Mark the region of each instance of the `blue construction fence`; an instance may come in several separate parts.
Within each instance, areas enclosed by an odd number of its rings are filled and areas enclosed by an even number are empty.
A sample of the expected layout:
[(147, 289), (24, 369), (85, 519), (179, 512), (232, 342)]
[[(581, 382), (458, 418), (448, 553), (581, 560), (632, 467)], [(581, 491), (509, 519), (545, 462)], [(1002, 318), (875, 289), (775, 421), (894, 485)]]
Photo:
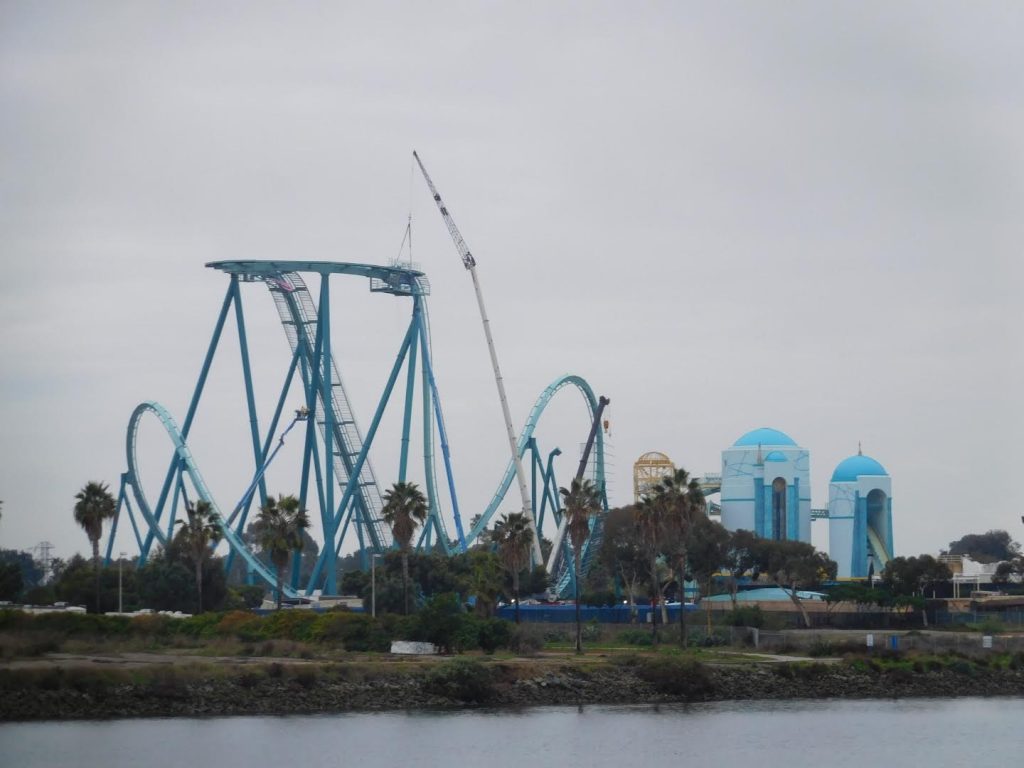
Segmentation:
[[(571, 623), (575, 621), (575, 606), (571, 604), (520, 605), (520, 621), (530, 623), (538, 622), (559, 623)], [(628, 605), (600, 606), (585, 606), (581, 608), (581, 619), (586, 622), (596, 621), (600, 623), (619, 624), (630, 624), (632, 619), (631, 609)], [(651, 609), (649, 605), (639, 605), (635, 607), (638, 623), (646, 623), (650, 621), (649, 616)], [(515, 607), (506, 605), (498, 608), (497, 616), (503, 619), (515, 620)], [(669, 623), (679, 620), (680, 603), (667, 605)], [(685, 609), (687, 613), (696, 612), (698, 606), (686, 603)], [(659, 606), (657, 610), (659, 624), (661, 619)]]

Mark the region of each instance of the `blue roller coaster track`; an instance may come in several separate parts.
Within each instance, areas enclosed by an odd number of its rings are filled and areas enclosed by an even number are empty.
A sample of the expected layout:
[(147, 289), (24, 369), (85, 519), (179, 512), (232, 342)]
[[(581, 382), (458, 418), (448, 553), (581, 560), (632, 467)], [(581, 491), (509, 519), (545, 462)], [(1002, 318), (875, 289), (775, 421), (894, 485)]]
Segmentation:
[[(407, 265), (384, 266), (318, 261), (220, 261), (206, 265), (229, 275), (229, 284), (185, 418), (180, 427), (164, 407), (150, 400), (137, 406), (129, 420), (126, 441), (126, 471), (122, 474), (116, 513), (106, 546), (106, 560), (110, 561), (122, 513), (127, 514), (143, 565), (156, 546), (167, 546), (183, 507), (198, 499), (211, 504), (228, 548), (227, 567), (240, 557), (250, 578), (275, 586), (276, 574), (242, 537), (254, 502), (267, 503), (266, 472), (296, 426), (302, 442), (301, 476), (297, 483), (303, 509), (311, 500), (319, 510), (319, 556), (306, 583), (301, 585), (297, 555), (283, 593), (290, 598), (322, 588), (323, 594), (337, 594), (337, 560), (347, 536), (355, 535), (365, 568), (372, 553), (382, 553), (393, 546), (392, 535), (382, 520), (383, 499), (369, 453), (404, 367), (405, 387), (397, 481), (406, 481), (418, 377), (425, 485), (429, 511), (417, 547), (450, 553), (466, 551), (489, 526), (516, 476), (511, 459), (489, 503), (468, 532), (464, 530), (442, 406), (433, 364), (426, 297), (431, 289), (424, 273)], [(334, 274), (368, 278), (371, 292), (411, 298), (413, 312), (366, 433), (361, 430), (331, 347), (331, 278)], [(187, 444), (208, 376), (232, 309), (237, 331), (254, 469), (251, 483), (227, 515), (214, 499)], [(291, 351), (290, 363), (269, 426), (260, 432), (240, 287), (243, 283), (261, 283), (270, 291)], [(543, 457), (534, 434), (547, 406), (561, 389), (576, 389), (582, 397), (593, 421), (599, 402), (586, 380), (569, 374), (556, 379), (539, 396), (517, 441), (518, 454), (532, 468), (532, 512), (540, 532), (545, 522), (557, 528), (562, 513), (554, 467), (558, 448)], [(174, 449), (155, 504), (146, 496), (138, 472), (137, 436), (143, 416), (156, 416)], [(435, 443), (439, 440), (455, 537), (449, 535), (438, 488)], [(601, 492), (605, 510), (604, 439), (598, 431), (591, 475)], [(282, 430), (282, 416), (297, 373), (302, 391), (303, 405)], [(583, 556), (587, 565), (600, 542), (602, 517), (596, 517)], [(572, 571), (563, 565), (554, 574), (555, 589), (562, 595), (572, 589)], [(302, 274), (320, 275), (318, 297), (315, 301)]]

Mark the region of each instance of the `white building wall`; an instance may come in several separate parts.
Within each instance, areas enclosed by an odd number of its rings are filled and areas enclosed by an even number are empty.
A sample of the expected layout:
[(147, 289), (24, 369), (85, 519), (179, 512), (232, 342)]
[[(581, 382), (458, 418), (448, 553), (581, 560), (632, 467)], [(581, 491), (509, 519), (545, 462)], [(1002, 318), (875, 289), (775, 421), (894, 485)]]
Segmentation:
[(837, 563), (837, 578), (851, 578), (854, 527), (856, 483), (831, 483), (829, 487), (829, 557)]
[(727, 530), (734, 531), (740, 529), (755, 531), (755, 480), (759, 482), (763, 475), (763, 469), (756, 464), (757, 448), (743, 447), (732, 447), (722, 452), (722, 486), (721, 490), (722, 524)]

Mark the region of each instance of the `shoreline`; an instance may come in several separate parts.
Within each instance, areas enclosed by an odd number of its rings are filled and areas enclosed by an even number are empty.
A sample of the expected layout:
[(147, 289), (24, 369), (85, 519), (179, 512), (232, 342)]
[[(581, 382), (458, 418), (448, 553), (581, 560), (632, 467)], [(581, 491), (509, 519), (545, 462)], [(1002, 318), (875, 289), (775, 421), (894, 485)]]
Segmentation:
[(566, 705), (640, 705), (737, 701), (933, 698), (1024, 696), (1024, 669), (990, 668), (961, 660), (916, 671), (907, 664), (887, 667), (868, 661), (702, 664), (674, 657), (587, 658), (550, 661), (455, 658), (410, 664), (367, 662), (316, 662), (301, 664), (206, 664), (143, 670), (137, 668), (0, 670), (0, 722), (127, 719), (149, 717), (278, 716), (366, 712), (450, 710), (473, 708), (509, 709)]

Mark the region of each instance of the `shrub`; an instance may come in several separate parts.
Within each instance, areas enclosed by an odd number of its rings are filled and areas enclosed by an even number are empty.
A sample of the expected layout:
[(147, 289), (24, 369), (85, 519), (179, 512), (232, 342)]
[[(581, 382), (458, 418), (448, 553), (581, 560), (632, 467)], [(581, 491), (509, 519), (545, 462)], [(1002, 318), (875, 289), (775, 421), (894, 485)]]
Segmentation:
[(133, 633), (147, 637), (153, 637), (164, 636), (170, 633), (172, 624), (175, 620), (167, 616), (158, 614), (136, 616), (131, 619), (131, 627)]
[(816, 638), (814, 642), (807, 651), (807, 655), (813, 658), (828, 657), (835, 655), (835, 646), (830, 642), (821, 638)]
[(177, 634), (195, 638), (206, 637), (213, 637), (216, 633), (216, 628), (221, 619), (221, 614), (212, 612), (191, 616), (174, 622), (173, 631)]
[(254, 641), (259, 637), (261, 621), (259, 617), (246, 611), (232, 611), (223, 615), (213, 629), (218, 635), (227, 636), (234, 636), (243, 641)]
[(635, 646), (651, 646), (653, 641), (650, 632), (637, 629), (630, 629), (622, 632), (618, 635), (619, 640), (627, 644)]
[(761, 610), (760, 606), (739, 606), (734, 610), (732, 610), (725, 614), (724, 619), (724, 623), (729, 626), (737, 626), (761, 628), (764, 624), (764, 616)]
[(62, 634), (56, 632), (31, 630), (17, 633), (3, 633), (0, 637), (0, 658), (31, 657), (40, 656), (44, 654), (58, 651), (64, 638)]
[(543, 637), (545, 643), (569, 643), (573, 641), (573, 639), (567, 631), (556, 629), (546, 628), (544, 632)]
[(714, 680), (709, 670), (703, 665), (690, 659), (667, 656), (661, 656), (643, 660), (638, 667), (638, 675), (644, 680), (652, 684), (658, 692), (682, 698), (686, 700), (702, 700), (715, 691)]
[(729, 637), (715, 632), (708, 634), (700, 630), (694, 630), (689, 634), (688, 639), (689, 644), (698, 647), (709, 647), (724, 646), (729, 644)]
[(478, 644), (481, 650), (488, 654), (493, 654), (499, 647), (509, 647), (512, 637), (512, 630), (509, 622), (495, 618), (479, 619), (478, 638)]
[(581, 627), (581, 633), (583, 641), (591, 642), (595, 642), (601, 639), (602, 629), (596, 618), (588, 622)]
[(310, 630), (310, 639), (317, 642), (339, 644), (348, 652), (386, 651), (390, 649), (391, 636), (384, 627), (384, 623), (368, 615), (343, 611), (333, 611), (317, 617)]
[(317, 614), (311, 611), (290, 609), (275, 612), (262, 619), (260, 633), (264, 638), (283, 639), (297, 641), (309, 641), (315, 624), (319, 618)]
[(424, 687), (430, 692), (449, 699), (466, 703), (484, 703), (492, 699), (495, 693), (491, 671), (478, 662), (468, 659), (453, 659), (430, 670), (427, 674)]
[(543, 629), (529, 624), (515, 626), (511, 629), (508, 645), (513, 652), (523, 656), (533, 657), (544, 647), (544, 640)]

